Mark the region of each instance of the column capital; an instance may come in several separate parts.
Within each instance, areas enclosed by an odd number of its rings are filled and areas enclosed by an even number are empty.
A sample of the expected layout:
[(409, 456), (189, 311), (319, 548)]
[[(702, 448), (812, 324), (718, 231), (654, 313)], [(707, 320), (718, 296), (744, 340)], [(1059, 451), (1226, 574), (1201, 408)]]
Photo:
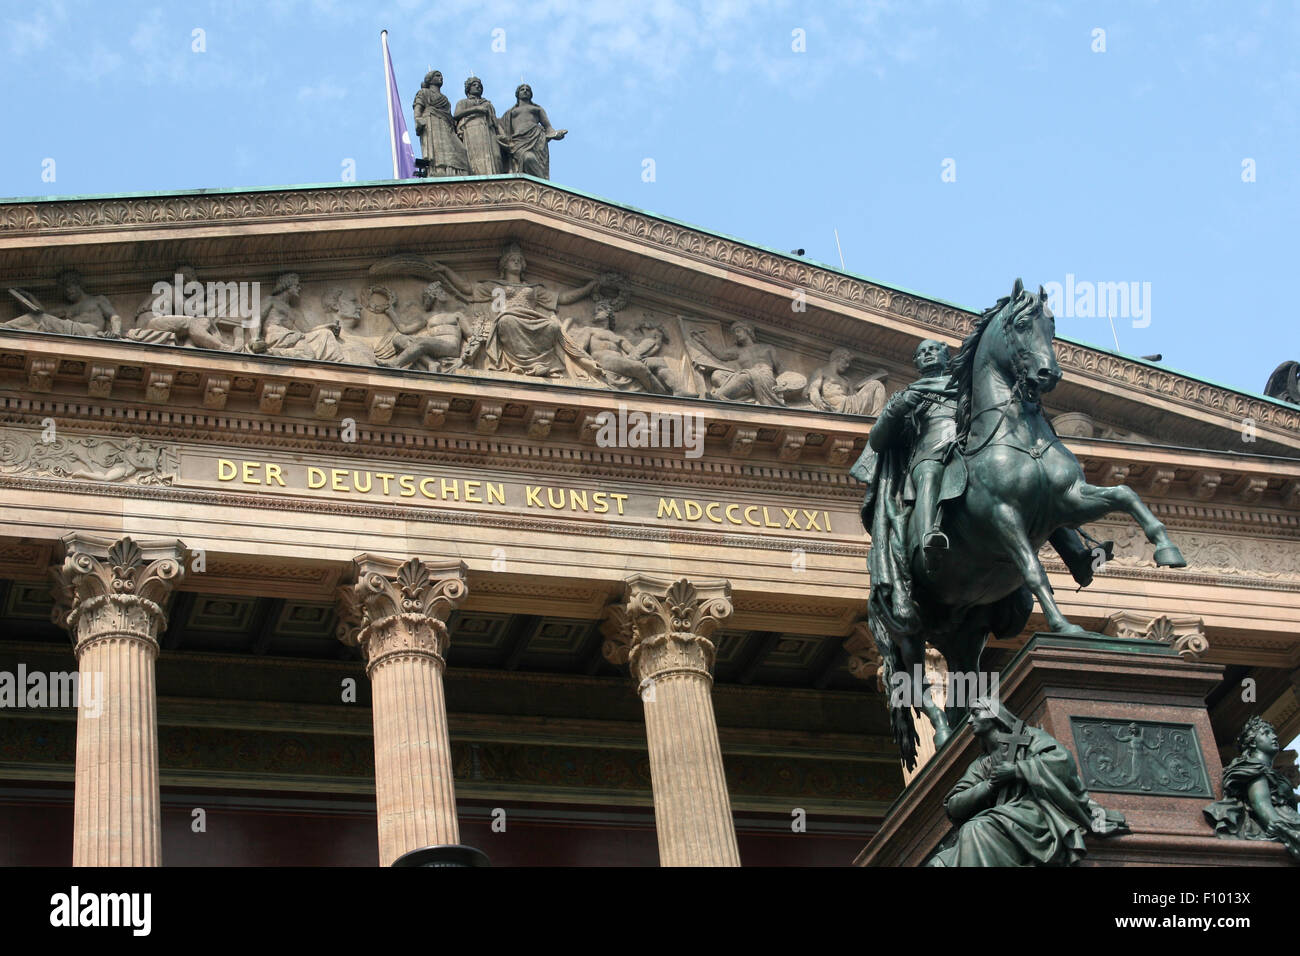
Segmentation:
[(144, 641), (157, 650), (157, 636), (166, 628), (166, 603), (174, 587), (184, 579), (187, 547), (177, 539), (135, 541), (127, 536), (118, 539), (74, 531), (61, 539), (62, 562), (50, 568), (55, 600), (53, 620), (70, 631), (78, 655), (94, 640), (120, 638)]
[(628, 664), (632, 677), (638, 684), (680, 673), (692, 673), (711, 679), (716, 650), (710, 638), (719, 625), (731, 616), (730, 583), (723, 579), (686, 579), (636, 574), (626, 579), (624, 600), (608, 607), (602, 629), (606, 639), (601, 652), (614, 665)]
[(405, 560), (366, 553), (353, 558), (353, 583), (339, 588), (339, 638), (346, 644), (360, 647), (367, 662), (367, 673), (386, 661), (401, 656), (423, 656), (432, 658), (442, 668), (449, 638), (446, 620), (467, 594), (467, 566), (460, 560), (426, 560), (416, 557)]

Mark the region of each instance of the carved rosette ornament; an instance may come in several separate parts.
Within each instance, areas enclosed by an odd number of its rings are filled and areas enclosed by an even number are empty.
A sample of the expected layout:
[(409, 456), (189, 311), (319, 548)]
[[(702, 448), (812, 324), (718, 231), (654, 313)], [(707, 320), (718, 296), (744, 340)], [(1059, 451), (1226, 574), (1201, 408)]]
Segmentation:
[(715, 648), (710, 636), (732, 613), (729, 583), (721, 579), (689, 581), (635, 574), (626, 581), (626, 601), (609, 609), (603, 627), (606, 638), (602, 653), (615, 665), (627, 664), (643, 701), (660, 860), (662, 866), (737, 866), (740, 862), (711, 696)]
[(362, 553), (354, 559), (355, 583), (339, 590), (339, 639), (361, 649), (371, 683), (375, 754), (375, 776), (380, 864), (387, 866), (407, 852), (429, 846), (460, 843), (443, 681), (449, 636), (446, 620), (467, 593), (465, 563), (458, 561), (429, 562), (415, 557), (405, 561)]
[(166, 627), (165, 605), (174, 587), (183, 579), (186, 549), (181, 541), (137, 542), (128, 537), (114, 540), (76, 533), (63, 537), (64, 561), (51, 569), (55, 596), (54, 620), (70, 631), (79, 665), (73, 856), (73, 866), (156, 866), (161, 864), (160, 815), (155, 669), (160, 634)]
[(449, 639), (446, 619), (468, 592), (465, 580), (466, 566), (461, 562), (429, 563), (415, 557), (395, 567), (392, 560), (363, 555), (356, 558), (357, 582), (340, 595), (340, 640), (361, 647), (369, 674), (385, 663), (405, 657), (427, 657), (435, 661), (440, 669), (445, 667), (445, 654)]

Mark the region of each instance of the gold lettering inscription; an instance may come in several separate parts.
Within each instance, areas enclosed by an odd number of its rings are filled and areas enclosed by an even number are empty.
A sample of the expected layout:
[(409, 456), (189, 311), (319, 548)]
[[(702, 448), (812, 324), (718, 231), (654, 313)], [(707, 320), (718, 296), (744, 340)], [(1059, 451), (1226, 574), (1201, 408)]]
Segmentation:
[[(304, 477), (306, 489), (349, 495), (413, 498), (418, 495), (430, 501), (449, 501), (482, 506), (519, 507), (520, 487), (523, 492), (523, 507), (556, 512), (626, 516), (632, 494), (537, 484), (507, 486), (505, 482), (437, 476), (424, 476), (346, 468), (326, 468), (310, 465), (291, 465), (255, 460), (215, 458), (217, 481), (284, 489), (301, 488)], [(659, 497), (654, 519), (761, 529), (790, 529), (807, 532), (831, 532), (830, 512), (667, 496)], [(646, 510), (632, 512), (642, 520), (649, 520)], [(778, 509), (784, 517), (784, 524), (773, 515)]]

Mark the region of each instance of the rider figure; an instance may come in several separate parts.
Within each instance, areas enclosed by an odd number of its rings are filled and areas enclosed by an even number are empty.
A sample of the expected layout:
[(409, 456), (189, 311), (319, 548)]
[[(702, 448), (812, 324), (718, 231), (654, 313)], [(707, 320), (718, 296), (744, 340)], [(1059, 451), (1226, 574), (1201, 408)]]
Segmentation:
[[(948, 388), (950, 352), (944, 343), (929, 338), (920, 343), (914, 352), (914, 363), (921, 377), (888, 399), (869, 435), (869, 445), (879, 454), (890, 448), (898, 448), (908, 455), (906, 467), (907, 481), (904, 498), (914, 502), (910, 525), (918, 530), (927, 568), (934, 571), (942, 551), (949, 547), (947, 536), (940, 530), (938, 502), (945, 462), (956, 439), (956, 390)], [(916, 537), (909, 533), (908, 541)]]
[[(950, 542), (941, 528), (939, 499), (945, 465), (956, 442), (956, 391), (949, 383), (949, 349), (944, 343), (927, 338), (916, 347), (913, 360), (921, 377), (889, 398), (867, 440), (877, 454), (894, 447), (907, 456), (904, 500), (914, 502), (906, 541), (919, 540), (926, 569), (933, 574)], [(1096, 567), (1113, 557), (1113, 541), (1085, 543), (1078, 532), (1070, 528), (1058, 528), (1048, 539), (1063, 559), (1075, 581), (1083, 587), (1091, 583)]]

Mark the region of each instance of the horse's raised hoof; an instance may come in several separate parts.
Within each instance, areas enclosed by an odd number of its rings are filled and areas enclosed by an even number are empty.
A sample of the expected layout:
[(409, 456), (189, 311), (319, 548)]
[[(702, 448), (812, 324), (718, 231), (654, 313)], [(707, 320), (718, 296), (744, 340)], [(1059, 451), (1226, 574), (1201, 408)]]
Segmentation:
[(1186, 567), (1187, 563), (1179, 548), (1171, 543), (1156, 549), (1154, 556), (1155, 561), (1158, 566), (1177, 568)]

